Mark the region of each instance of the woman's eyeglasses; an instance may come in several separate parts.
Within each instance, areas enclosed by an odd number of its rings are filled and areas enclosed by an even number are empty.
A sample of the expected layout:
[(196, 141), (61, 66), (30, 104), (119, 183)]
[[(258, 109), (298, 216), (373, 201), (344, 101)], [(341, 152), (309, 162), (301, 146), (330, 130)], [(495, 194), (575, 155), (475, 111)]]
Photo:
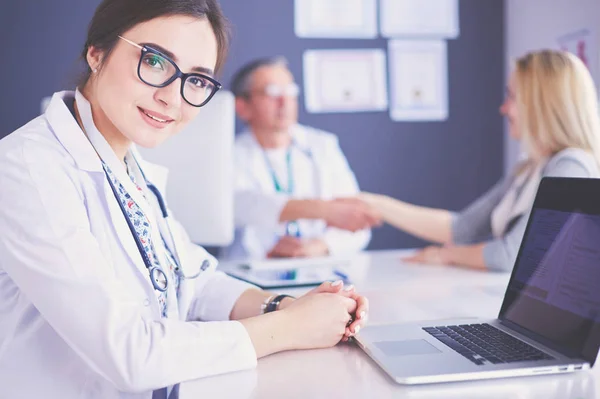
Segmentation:
[(183, 99), (189, 104), (195, 107), (201, 107), (207, 103), (222, 86), (218, 81), (209, 76), (199, 73), (183, 73), (175, 63), (169, 57), (157, 50), (147, 46), (143, 46), (133, 42), (121, 36), (118, 37), (131, 45), (140, 49), (141, 53), (137, 71), (139, 79), (147, 85), (160, 88), (168, 86), (178, 78), (181, 78), (181, 94)]

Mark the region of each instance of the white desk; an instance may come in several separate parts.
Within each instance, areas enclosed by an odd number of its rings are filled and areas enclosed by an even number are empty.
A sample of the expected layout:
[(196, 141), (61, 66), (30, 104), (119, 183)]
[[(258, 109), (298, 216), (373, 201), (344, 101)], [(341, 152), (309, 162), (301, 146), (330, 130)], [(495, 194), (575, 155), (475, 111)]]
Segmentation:
[[(216, 397), (223, 398), (425, 398), (429, 399), (512, 398), (569, 399), (596, 398), (596, 383), (600, 384), (600, 367), (587, 371), (565, 375), (529, 377), (408, 387), (396, 384), (366, 355), (354, 344), (342, 344), (330, 349), (279, 353), (259, 360), (257, 369), (202, 379), (182, 384), (180, 390), (180, 399)], [(502, 301), (509, 275), (470, 271), (456, 268), (403, 264), (400, 259), (407, 251), (378, 251), (360, 255), (353, 264), (350, 275), (358, 290), (370, 299), (370, 324), (376, 324), (461, 317), (496, 317)], [(299, 295), (303, 291), (291, 291)]]

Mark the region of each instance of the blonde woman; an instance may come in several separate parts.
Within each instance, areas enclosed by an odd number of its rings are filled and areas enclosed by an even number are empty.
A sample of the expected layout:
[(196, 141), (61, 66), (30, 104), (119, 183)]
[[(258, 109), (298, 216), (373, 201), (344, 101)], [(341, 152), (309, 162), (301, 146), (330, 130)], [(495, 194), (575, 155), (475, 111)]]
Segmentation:
[(445, 210), (420, 207), (381, 195), (365, 193), (361, 196), (382, 213), (384, 221), (411, 234), (439, 244), (427, 247), (406, 259), (411, 262), (456, 265), (485, 270), (510, 271), (520, 244), (539, 182), (543, 176), (598, 177), (600, 158), (600, 125), (596, 92), (591, 76), (583, 63), (570, 53), (545, 50), (527, 54), (518, 60), (509, 82), (505, 101), (499, 110), (508, 120), (511, 137), (521, 141), (527, 156), (525, 161), (519, 164), (511, 174), (462, 211), (455, 213)]

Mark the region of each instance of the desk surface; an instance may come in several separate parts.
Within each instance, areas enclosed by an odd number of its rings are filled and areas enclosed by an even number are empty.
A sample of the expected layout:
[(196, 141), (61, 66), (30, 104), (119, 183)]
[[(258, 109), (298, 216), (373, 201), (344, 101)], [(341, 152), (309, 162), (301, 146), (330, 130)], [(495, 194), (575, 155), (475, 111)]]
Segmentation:
[[(594, 386), (600, 382), (600, 369), (555, 376), (540, 376), (407, 387), (396, 384), (363, 352), (354, 344), (341, 344), (333, 348), (322, 350), (284, 352), (260, 359), (256, 369), (193, 381), (180, 385), (180, 399), (215, 397), (224, 398), (402, 398), (444, 399), (496, 398), (585, 399), (600, 397), (600, 389)], [(439, 320), (448, 318), (469, 317), (493, 318), (497, 316), (510, 274), (485, 273), (456, 268), (403, 264), (401, 260), (406, 251), (376, 251), (359, 255), (351, 266), (350, 275), (357, 289), (370, 299), (369, 325), (422, 320)], [(304, 291), (290, 291), (298, 295)]]

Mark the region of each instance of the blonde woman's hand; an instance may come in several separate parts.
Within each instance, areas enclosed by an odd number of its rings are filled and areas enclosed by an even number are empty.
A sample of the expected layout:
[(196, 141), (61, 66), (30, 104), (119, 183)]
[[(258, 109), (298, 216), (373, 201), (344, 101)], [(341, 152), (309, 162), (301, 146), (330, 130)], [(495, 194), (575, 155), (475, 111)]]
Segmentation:
[(355, 197), (333, 199), (327, 202), (327, 211), (325, 216), (325, 220), (328, 226), (350, 231), (354, 232), (360, 230), (366, 229), (382, 224), (381, 217), (378, 211), (360, 199)]
[(448, 252), (448, 248), (443, 247), (439, 246), (428, 246), (412, 255), (402, 259), (404, 262), (413, 263), (443, 265), (447, 265), (452, 264)]
[(370, 206), (375, 208), (376, 209), (380, 206), (382, 199), (386, 197), (384, 195), (367, 192), (363, 191), (358, 194), (357, 198)]

